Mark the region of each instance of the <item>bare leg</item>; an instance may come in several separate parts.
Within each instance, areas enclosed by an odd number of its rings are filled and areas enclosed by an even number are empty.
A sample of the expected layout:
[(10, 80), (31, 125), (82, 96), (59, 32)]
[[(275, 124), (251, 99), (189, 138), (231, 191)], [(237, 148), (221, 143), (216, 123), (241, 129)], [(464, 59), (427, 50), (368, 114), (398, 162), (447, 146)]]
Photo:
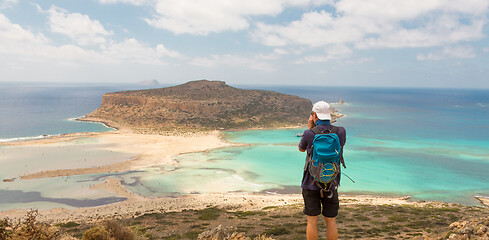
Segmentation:
[(318, 217), (316, 216), (307, 216), (307, 227), (306, 232), (307, 240), (317, 240), (318, 238), (318, 227), (317, 225), (318, 221)]
[[(324, 217), (327, 227), (327, 240), (337, 240), (338, 238), (338, 234), (336, 222), (335, 218), (332, 218)], [(309, 224), (308, 225), (309, 227)]]

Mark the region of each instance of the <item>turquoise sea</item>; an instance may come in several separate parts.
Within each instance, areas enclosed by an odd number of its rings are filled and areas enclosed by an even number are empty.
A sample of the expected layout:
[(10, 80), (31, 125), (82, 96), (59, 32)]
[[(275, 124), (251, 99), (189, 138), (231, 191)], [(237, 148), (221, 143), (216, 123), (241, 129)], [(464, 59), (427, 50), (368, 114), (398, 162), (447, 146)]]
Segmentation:
[[(487, 90), (407, 89), (367, 88), (289, 88), (270, 87), (266, 89), (302, 96), (314, 101), (323, 100), (334, 103), (344, 98), (345, 104), (332, 104), (338, 111), (347, 115), (336, 123), (347, 129), (347, 142), (343, 153), (348, 167), (342, 171), (353, 179), (355, 184), (343, 175), (340, 188), (342, 193), (363, 193), (381, 195), (408, 195), (417, 200), (435, 200), (468, 204), (478, 204), (473, 196), (489, 196), (489, 94)], [(148, 169), (152, 173), (142, 177), (139, 173), (133, 176), (127, 175), (123, 178), (132, 183), (130, 189), (150, 196), (160, 195), (163, 189), (173, 192), (196, 193), (211, 191), (257, 191), (283, 193), (291, 192), (299, 193), (305, 154), (298, 151), (297, 144), (300, 139), (296, 135), (303, 132), (304, 128), (298, 129), (258, 130), (227, 132), (223, 135), (228, 141), (249, 144), (242, 147), (225, 148), (203, 153), (182, 154), (179, 158), (180, 166), (170, 169)]]
[[(301, 96), (315, 101), (324, 100), (333, 103), (343, 98), (346, 104), (332, 104), (338, 111), (346, 115), (335, 124), (347, 128), (347, 140), (344, 153), (347, 168), (342, 171), (353, 179), (355, 184), (343, 175), (340, 189), (341, 193), (388, 195), (408, 195), (417, 200), (435, 200), (473, 205), (479, 204), (474, 196), (489, 196), (489, 111), (489, 90), (449, 89), (412, 89), (324, 87), (236, 86), (242, 88), (250, 88), (270, 90)], [(305, 154), (298, 151), (297, 145), (300, 138), (295, 136), (306, 128), (288, 129), (256, 130), (226, 132), (222, 134), (227, 141), (246, 144), (242, 146), (225, 148), (206, 152), (185, 154), (177, 157), (178, 164), (171, 166), (157, 166), (138, 171), (110, 175), (121, 180), (130, 190), (148, 196), (154, 196), (237, 191), (279, 193), (299, 193)], [(87, 198), (79, 190), (99, 181), (108, 174), (95, 174), (42, 181), (56, 182), (55, 187), (64, 190), (62, 194), (48, 187), (42, 187), (28, 182), (0, 183), (0, 209), (8, 209), (22, 195), (36, 196), (19, 206), (26, 206), (46, 203), (73, 206), (102, 204), (120, 200), (116, 196), (99, 193)], [(83, 115), (98, 107), (102, 93), (124, 88), (111, 86), (64, 86), (65, 95), (49, 98), (49, 93), (54, 94), (53, 87), (48, 85), (37, 89), (45, 88), (41, 95), (48, 98), (43, 101), (35, 101), (36, 91), (29, 95), (30, 101), (22, 100), (24, 96), (10, 97), (10, 101), (17, 101), (15, 106), (32, 105), (24, 108), (40, 110), (23, 113), (22, 120), (29, 124), (29, 119), (38, 119), (42, 112), (49, 108), (51, 120), (36, 126), (49, 125), (46, 129), (57, 129), (52, 123)], [(0, 139), (9, 140), (14, 138), (38, 136), (44, 134), (53, 135), (65, 132), (32, 131), (34, 124), (10, 125), (2, 122), (15, 122), (11, 113), (14, 108), (5, 107), (4, 95), (0, 94), (4, 107), (0, 106)], [(75, 132), (86, 131), (84, 124), (72, 121), (66, 132)], [(72, 113), (61, 115), (67, 100), (71, 104)], [(108, 131), (107, 127), (91, 125), (91, 131)], [(15, 85), (0, 85), (0, 93), (7, 92)], [(79, 92), (79, 99), (73, 98), (71, 92)], [(5, 153), (7, 147), (0, 145), (0, 153)], [(21, 161), (37, 161), (28, 158)]]

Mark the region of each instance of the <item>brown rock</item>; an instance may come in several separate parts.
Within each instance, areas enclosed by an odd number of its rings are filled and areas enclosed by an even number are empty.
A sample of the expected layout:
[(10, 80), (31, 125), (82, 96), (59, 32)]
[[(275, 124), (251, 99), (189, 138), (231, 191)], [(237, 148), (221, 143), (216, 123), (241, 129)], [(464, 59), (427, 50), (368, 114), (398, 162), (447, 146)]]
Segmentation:
[(487, 232), (489, 228), (488, 227), (483, 225), (484, 224), (479, 224), (474, 230), (475, 234), (479, 235), (483, 235)]
[(10, 178), (6, 179), (3, 179), (3, 182), (12, 182), (16, 179), (14, 178)]
[(451, 240), (459, 240), (463, 238), (459, 235), (457, 234), (451, 234), (448, 239)]
[(462, 229), (458, 232), (461, 234), (465, 234), (463, 235), (467, 234), (471, 234), (472, 233), (472, 229), (468, 227)]
[(205, 231), (198, 235), (198, 240), (225, 240), (223, 239), (227, 236), (226, 235), (223, 230), (221, 225), (219, 225), (219, 226), (213, 229), (206, 231)]

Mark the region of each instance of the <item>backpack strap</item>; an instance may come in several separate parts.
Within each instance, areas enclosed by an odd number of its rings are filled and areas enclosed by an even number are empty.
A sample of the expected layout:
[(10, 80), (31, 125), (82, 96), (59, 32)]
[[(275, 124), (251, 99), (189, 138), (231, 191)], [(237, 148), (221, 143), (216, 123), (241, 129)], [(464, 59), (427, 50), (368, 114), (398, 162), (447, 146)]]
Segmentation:
[[(330, 131), (332, 133), (333, 133), (337, 134), (338, 132), (338, 127), (335, 126), (334, 125)], [(343, 156), (341, 154), (340, 158), (340, 162), (343, 166), (345, 169), (346, 167)]]
[(311, 131), (316, 135), (322, 133), (322, 131), (316, 126), (312, 128)]
[(333, 133), (337, 134), (338, 132), (338, 127), (335, 126), (334, 125), (330, 131), (332, 133)]
[(334, 129), (335, 127), (335, 132), (333, 132), (333, 129), (329, 130), (330, 129), (326, 129), (322, 131), (317, 127), (319, 126), (316, 126), (311, 129), (315, 134), (315, 135), (320, 134), (324, 134), (326, 130), (327, 131), (330, 131), (327, 133), (337, 133), (338, 130), (337, 127), (333, 126)]

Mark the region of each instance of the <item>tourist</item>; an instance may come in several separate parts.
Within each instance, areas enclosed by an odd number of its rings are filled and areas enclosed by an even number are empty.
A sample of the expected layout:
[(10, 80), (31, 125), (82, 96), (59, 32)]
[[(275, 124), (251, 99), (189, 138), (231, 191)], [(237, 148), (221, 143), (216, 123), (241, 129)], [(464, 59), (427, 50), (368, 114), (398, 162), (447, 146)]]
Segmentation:
[[(338, 238), (337, 228), (335, 219), (338, 213), (339, 207), (339, 202), (337, 189), (339, 184), (341, 174), (337, 175), (335, 180), (330, 183), (331, 185), (330, 189), (333, 193), (322, 196), (320, 188), (314, 182), (314, 180), (307, 169), (307, 162), (303, 173), (303, 177), (301, 187), (305, 206), (303, 211), (307, 216), (307, 225), (306, 234), (308, 240), (318, 240), (318, 217), (321, 213), (323, 215), (327, 226), (327, 240), (334, 240)], [(308, 121), (308, 129), (304, 131), (302, 138), (299, 144), (299, 150), (310, 154), (315, 134), (311, 129), (317, 126), (322, 131), (332, 130), (330, 108), (329, 104), (323, 101), (320, 101), (315, 103)], [(341, 162), (343, 159), (343, 149), (346, 139), (346, 130), (342, 127), (338, 127), (337, 134), (339, 138), (341, 147), (340, 156)]]

